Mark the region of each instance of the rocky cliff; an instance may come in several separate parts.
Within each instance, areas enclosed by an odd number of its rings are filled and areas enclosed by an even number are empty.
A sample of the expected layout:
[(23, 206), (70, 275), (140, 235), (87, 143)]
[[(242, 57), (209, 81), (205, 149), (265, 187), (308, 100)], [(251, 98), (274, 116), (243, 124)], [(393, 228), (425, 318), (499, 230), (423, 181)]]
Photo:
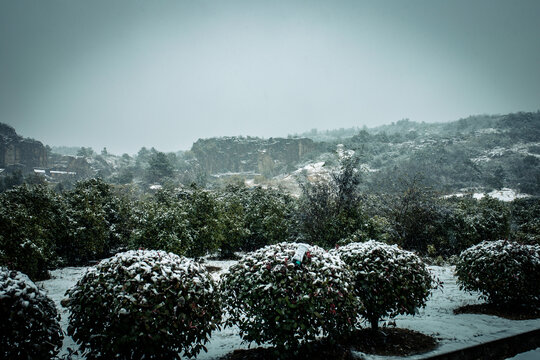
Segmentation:
[(33, 168), (38, 167), (47, 167), (47, 151), (41, 142), (32, 139), (24, 138), (17, 134), (15, 130), (10, 126), (6, 124), (0, 123), (0, 168), (18, 167), (25, 171), (32, 171)]
[(204, 170), (209, 174), (230, 173), (258, 173), (268, 176), (276, 175), (289, 167), (293, 166), (310, 154), (319, 150), (321, 145), (308, 138), (293, 139), (277, 138), (264, 139), (248, 137), (223, 137), (221, 138), (199, 139), (193, 145), (191, 150)]

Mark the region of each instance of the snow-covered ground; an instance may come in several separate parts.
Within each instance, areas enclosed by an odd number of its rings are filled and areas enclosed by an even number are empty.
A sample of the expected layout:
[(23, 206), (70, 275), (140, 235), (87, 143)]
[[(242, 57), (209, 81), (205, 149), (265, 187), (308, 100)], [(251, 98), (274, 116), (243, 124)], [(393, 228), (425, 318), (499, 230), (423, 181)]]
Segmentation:
[(474, 158), (469, 159), (474, 163), (477, 164), (490, 161), (495, 158), (499, 158), (509, 154), (520, 154), (524, 156), (532, 156), (540, 159), (540, 155), (530, 151), (531, 148), (540, 146), (540, 143), (536, 142), (529, 142), (527, 143), (520, 143), (516, 144), (510, 148), (500, 147), (495, 147), (491, 149), (486, 150), (480, 155)]
[[(453, 310), (458, 307), (469, 304), (479, 303), (476, 294), (470, 294), (459, 290), (453, 273), (454, 268), (450, 266), (442, 267), (433, 266), (429, 268), (444, 284), (444, 288), (440, 290), (435, 290), (425, 309), (420, 310), (419, 314), (415, 316), (400, 316), (396, 318), (397, 326), (414, 330), (434, 336), (439, 340), (438, 348), (427, 354), (408, 357), (405, 359), (417, 359), (430, 355), (434, 355), (528, 331), (540, 328), (540, 319), (530, 320), (509, 320), (493, 316), (468, 314), (454, 315)], [(83, 275), (87, 268), (77, 268), (71, 267), (52, 271), (52, 279), (39, 282), (47, 291), (56, 304), (62, 316), (62, 329), (67, 330), (67, 310), (61, 307), (60, 302), (64, 297), (65, 291), (76, 283), (79, 278)], [(243, 343), (236, 328), (226, 328), (213, 333), (211, 340), (207, 345), (208, 353), (200, 353), (197, 359), (214, 359), (224, 355), (236, 349), (247, 348), (248, 344)], [(220, 271), (213, 273), (214, 279), (218, 280), (225, 271), (236, 262), (228, 261), (206, 260), (207, 265), (221, 267)], [(367, 360), (384, 359), (404, 359), (399, 357), (384, 357), (357, 353)], [(62, 352), (66, 353), (68, 347), (77, 348), (72, 339), (66, 335)], [(534, 356), (538, 353), (530, 353)]]
[[(531, 197), (527, 194), (519, 193), (512, 189), (507, 188), (503, 188), (500, 190), (494, 190), (488, 193), (487, 195), (493, 198), (497, 199), (501, 201), (508, 202), (514, 201), (515, 199)], [(462, 192), (452, 194), (443, 196), (443, 198), (460, 197), (466, 196), (467, 193)], [(472, 194), (473, 198), (479, 200), (483, 198), (486, 194), (485, 193), (476, 192)]]
[(508, 359), (509, 360), (536, 360), (540, 359), (540, 346), (539, 348), (522, 353)]
[[(486, 195), (499, 200), (506, 202), (510, 202), (516, 199), (529, 197), (530, 195), (518, 193), (514, 190), (508, 188), (504, 188), (500, 190), (494, 190)], [(483, 198), (485, 195), (481, 193), (475, 193), (473, 196), (474, 198), (479, 199)]]
[(476, 294), (472, 294), (459, 290), (457, 285), (453, 266), (441, 267), (433, 266), (429, 269), (444, 282), (443, 290), (435, 290), (431, 298), (417, 316), (400, 316), (396, 318), (396, 326), (415, 330), (436, 337), (440, 345), (430, 353), (406, 357), (387, 357), (361, 354), (366, 360), (385, 359), (418, 359), (447, 352), (501, 338), (540, 328), (540, 319), (528, 320), (510, 320), (494, 316), (475, 314), (466, 314), (454, 315), (453, 310), (461, 306), (470, 304), (481, 303), (478, 299)]
[[(49, 297), (54, 301), (61, 316), (61, 325), (66, 335), (67, 330), (69, 313), (67, 309), (61, 306), (60, 302), (65, 298), (65, 292), (70, 288), (75, 285), (77, 281), (81, 278), (88, 268), (86, 267), (68, 267), (51, 271), (51, 279), (39, 282), (37, 284), (42, 285), (48, 293)], [(78, 347), (71, 337), (65, 335), (63, 342), (63, 347), (60, 354), (68, 353), (67, 348), (77, 349)]]

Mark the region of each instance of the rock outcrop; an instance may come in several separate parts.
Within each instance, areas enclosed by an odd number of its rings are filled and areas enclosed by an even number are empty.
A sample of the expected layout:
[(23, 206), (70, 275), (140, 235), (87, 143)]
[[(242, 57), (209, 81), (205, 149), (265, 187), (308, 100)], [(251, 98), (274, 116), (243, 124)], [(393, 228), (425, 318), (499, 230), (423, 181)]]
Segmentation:
[(267, 176), (275, 175), (303, 160), (307, 155), (320, 149), (321, 145), (308, 138), (296, 138), (292, 139), (280, 138), (263, 139), (248, 137), (224, 137), (220, 138), (198, 139), (193, 145), (191, 150), (206, 173), (210, 174), (231, 173), (258, 173)]
[(0, 123), (0, 168), (20, 168), (21, 170), (26, 172), (31, 171), (36, 167), (42, 168), (47, 166), (47, 153), (46, 149), (42, 143), (32, 139), (24, 138), (17, 134), (15, 130), (10, 126), (6, 124)]

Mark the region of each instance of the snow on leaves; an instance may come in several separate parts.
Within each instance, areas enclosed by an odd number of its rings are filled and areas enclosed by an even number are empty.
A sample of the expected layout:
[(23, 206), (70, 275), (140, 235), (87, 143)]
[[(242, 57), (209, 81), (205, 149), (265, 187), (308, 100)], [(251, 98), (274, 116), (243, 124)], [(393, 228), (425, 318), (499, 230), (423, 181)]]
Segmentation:
[(305, 343), (313, 341), (316, 337), (342, 333), (351, 329), (355, 322), (358, 309), (360, 305), (354, 295), (353, 285), (350, 280), (352, 276), (343, 262), (336, 256), (316, 246), (309, 246), (301, 266), (296, 265), (291, 261), (300, 243), (280, 243), (265, 247), (245, 256), (224, 275), (221, 285), (225, 308), (229, 315), (225, 323), (229, 326), (235, 325), (239, 326), (241, 336), (245, 341), (259, 344), (267, 342), (271, 343), (277, 348), (284, 351), (290, 351)]
[(215, 284), (210, 275), (202, 265), (183, 257), (162, 251), (137, 250), (125, 252), (103, 261), (86, 273), (73, 289), (68, 290), (69, 301), (68, 306), (71, 311), (68, 333), (78, 342), (89, 358), (112, 358), (119, 355), (128, 358), (162, 358), (179, 359), (179, 352), (183, 352), (188, 356), (194, 356), (200, 352), (209, 338), (211, 332), (217, 328), (221, 319), (220, 303), (215, 293)]
[(54, 357), (62, 345), (63, 334), (59, 322), (59, 317), (54, 303), (46, 294), (44, 290), (40, 289), (25, 275), (19, 272), (0, 267), (0, 320), (0, 357), (6, 359), (41, 358), (45, 359)]
[(526, 245), (504, 240), (486, 241), (470, 247), (462, 252), (456, 265), (456, 273), (461, 289), (481, 292), (481, 297), (490, 302), (501, 305), (508, 304), (533, 306), (540, 304), (540, 289), (538, 285), (540, 281), (540, 245)]
[(380, 319), (384, 317), (394, 317), (400, 314), (415, 314), (420, 307), (424, 307), (432, 289), (436, 284), (424, 263), (414, 253), (400, 249), (397, 245), (389, 245), (373, 240), (362, 243), (352, 243), (332, 251), (339, 255), (344, 262), (349, 265), (354, 274), (355, 286), (359, 297), (365, 305), (362, 314), (370, 323), (372, 328), (376, 328)]

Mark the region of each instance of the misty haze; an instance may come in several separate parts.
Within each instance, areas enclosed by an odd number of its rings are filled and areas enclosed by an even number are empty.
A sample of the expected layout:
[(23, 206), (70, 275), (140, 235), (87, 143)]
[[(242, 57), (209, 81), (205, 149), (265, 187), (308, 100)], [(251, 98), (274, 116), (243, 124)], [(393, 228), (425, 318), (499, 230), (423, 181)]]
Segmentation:
[(537, 359), (540, 354), (540, 2), (532, 0), (284, 1), (0, 0), (0, 319), (0, 357), (8, 359), (380, 359)]

